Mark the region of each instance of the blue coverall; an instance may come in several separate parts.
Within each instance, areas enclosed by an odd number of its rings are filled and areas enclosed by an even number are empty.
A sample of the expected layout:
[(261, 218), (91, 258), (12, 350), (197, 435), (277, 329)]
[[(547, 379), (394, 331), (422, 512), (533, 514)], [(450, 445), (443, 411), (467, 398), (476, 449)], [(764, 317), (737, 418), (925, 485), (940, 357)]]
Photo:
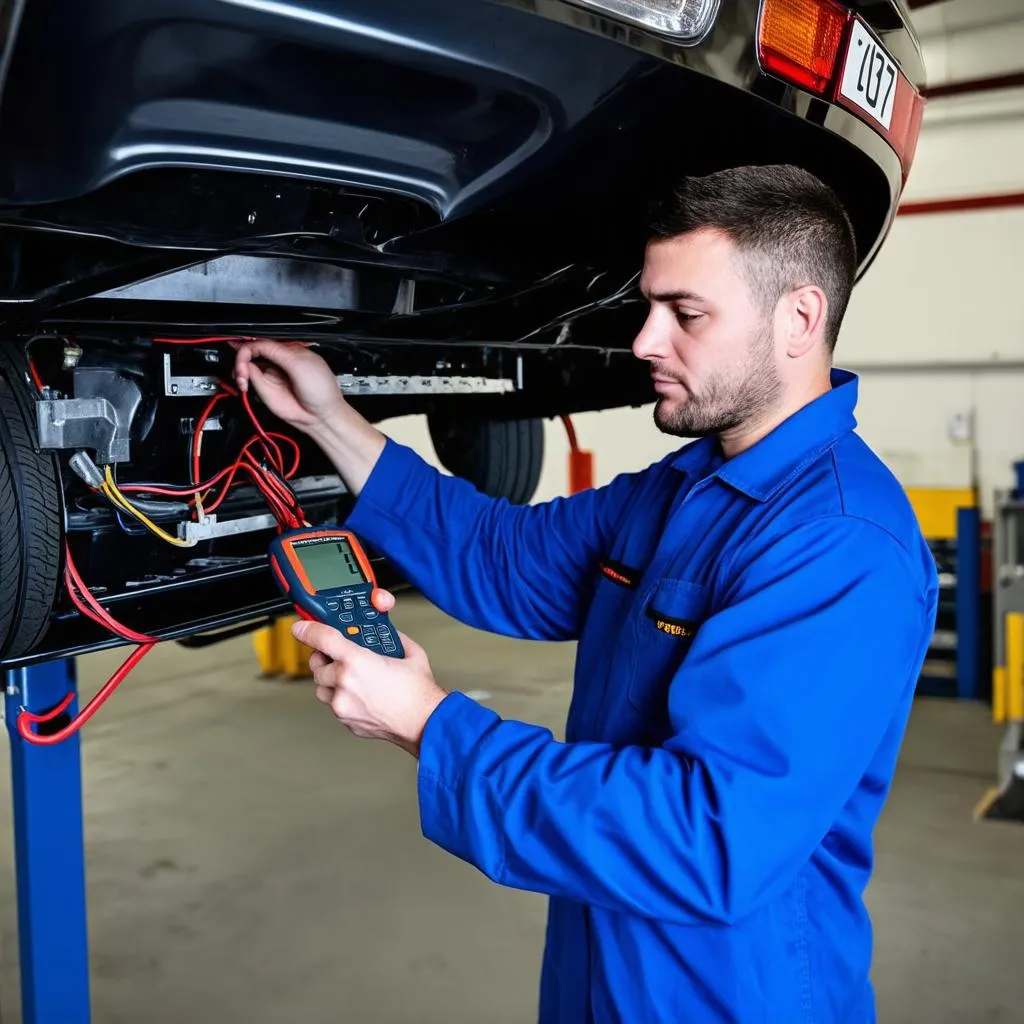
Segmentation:
[(866, 1024), (876, 1018), (870, 968), (873, 930), (862, 897), (872, 869), (872, 831), (887, 794), (936, 612), (937, 570), (902, 488), (854, 431), (857, 377), (836, 369), (831, 390), (794, 415), (749, 450), (725, 462), (715, 438), (697, 440), (643, 471), (617, 477), (606, 487), (522, 508), (482, 496), (467, 483), (437, 472), (409, 449), (389, 440), (347, 523), (385, 554), (438, 606), (472, 626), (517, 637), (580, 643), (564, 743), (541, 727), (504, 719), (459, 692), (448, 695), (426, 725), (417, 773), (422, 833), (499, 883), (551, 896), (540, 996), (540, 1021), (706, 1024)]

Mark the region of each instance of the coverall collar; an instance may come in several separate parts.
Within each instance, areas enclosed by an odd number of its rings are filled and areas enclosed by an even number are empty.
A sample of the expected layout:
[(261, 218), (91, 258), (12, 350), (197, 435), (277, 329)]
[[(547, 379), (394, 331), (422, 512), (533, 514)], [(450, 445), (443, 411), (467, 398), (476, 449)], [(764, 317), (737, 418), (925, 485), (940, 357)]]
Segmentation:
[(685, 447), (673, 461), (676, 468), (688, 473), (717, 466), (712, 474), (737, 490), (758, 501), (766, 501), (806, 463), (816, 457), (843, 435), (857, 427), (854, 412), (858, 394), (858, 377), (851, 372), (835, 368), (830, 373), (832, 389), (800, 409), (753, 446), (731, 459), (723, 461), (718, 438), (703, 438)]

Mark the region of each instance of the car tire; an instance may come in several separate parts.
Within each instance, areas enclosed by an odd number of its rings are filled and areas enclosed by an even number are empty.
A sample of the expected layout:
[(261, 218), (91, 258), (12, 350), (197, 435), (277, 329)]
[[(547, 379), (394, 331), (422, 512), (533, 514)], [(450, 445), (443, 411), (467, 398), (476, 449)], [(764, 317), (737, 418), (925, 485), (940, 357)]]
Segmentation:
[(18, 371), (18, 362), (9, 352), (0, 355), (0, 527), (0, 657), (7, 659), (22, 656), (33, 649), (48, 628), (60, 578), (62, 505), (56, 462), (52, 454), (39, 451), (35, 421), (35, 403)]
[(430, 435), (438, 459), (449, 472), (471, 482), (479, 491), (492, 497), (505, 498), (512, 504), (526, 504), (531, 500), (537, 489), (544, 456), (544, 428), (541, 419), (500, 420), (433, 414), (427, 417)]

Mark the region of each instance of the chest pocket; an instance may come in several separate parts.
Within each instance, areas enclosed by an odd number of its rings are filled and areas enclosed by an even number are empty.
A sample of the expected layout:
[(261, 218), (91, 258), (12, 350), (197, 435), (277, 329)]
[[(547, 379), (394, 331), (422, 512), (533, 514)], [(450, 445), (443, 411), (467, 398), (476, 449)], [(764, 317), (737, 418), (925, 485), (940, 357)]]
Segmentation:
[(638, 712), (658, 720), (668, 721), (668, 690), (674, 675), (684, 660), (708, 612), (708, 586), (678, 579), (662, 578), (655, 586), (648, 600), (640, 604), (633, 623), (635, 646), (628, 693), (629, 701)]

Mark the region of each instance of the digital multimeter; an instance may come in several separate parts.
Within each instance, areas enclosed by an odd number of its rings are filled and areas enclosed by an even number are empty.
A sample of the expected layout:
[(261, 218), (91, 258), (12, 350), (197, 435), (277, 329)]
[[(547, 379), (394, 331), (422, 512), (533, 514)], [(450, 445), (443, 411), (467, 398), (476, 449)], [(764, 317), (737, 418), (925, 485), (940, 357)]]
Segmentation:
[(279, 585), (301, 614), (336, 628), (350, 640), (376, 653), (403, 659), (404, 652), (399, 638), (386, 613), (378, 609), (372, 602), (378, 587), (371, 565), (355, 535), (348, 531), (328, 529), (302, 528), (285, 532), (272, 540), (269, 551), (271, 566)]

